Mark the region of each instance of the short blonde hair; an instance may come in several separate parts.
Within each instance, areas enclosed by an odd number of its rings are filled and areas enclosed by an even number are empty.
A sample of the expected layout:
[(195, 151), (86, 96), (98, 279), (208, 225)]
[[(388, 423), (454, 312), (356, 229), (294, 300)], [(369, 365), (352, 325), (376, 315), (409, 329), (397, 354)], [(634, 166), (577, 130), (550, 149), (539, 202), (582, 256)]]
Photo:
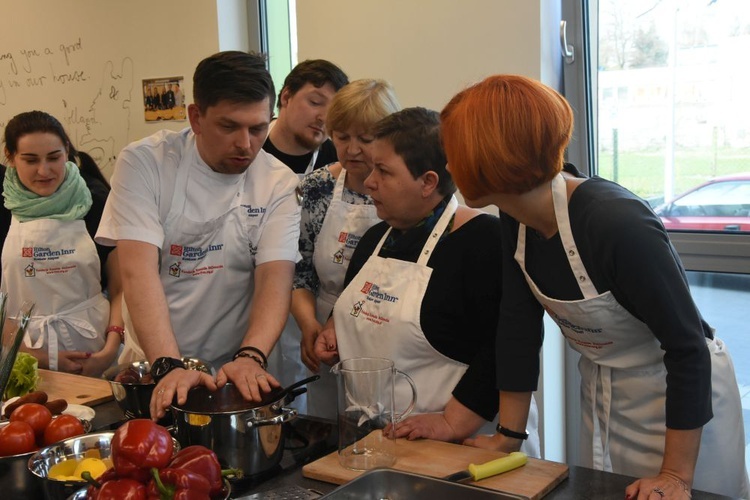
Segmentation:
[(377, 79), (360, 79), (349, 83), (336, 93), (329, 108), (326, 119), (326, 129), (329, 136), (336, 130), (342, 131), (354, 128), (368, 130), (381, 119), (400, 109), (400, 105), (396, 97), (393, 87), (386, 81)]
[(562, 170), (565, 150), (573, 133), (573, 112), (567, 101), (556, 91), (532, 79), (514, 75), (494, 75), (464, 90), (452, 98), (441, 113), (442, 137), (450, 171), (460, 191), (469, 198), (476, 198), (495, 193), (524, 193), (551, 179)]

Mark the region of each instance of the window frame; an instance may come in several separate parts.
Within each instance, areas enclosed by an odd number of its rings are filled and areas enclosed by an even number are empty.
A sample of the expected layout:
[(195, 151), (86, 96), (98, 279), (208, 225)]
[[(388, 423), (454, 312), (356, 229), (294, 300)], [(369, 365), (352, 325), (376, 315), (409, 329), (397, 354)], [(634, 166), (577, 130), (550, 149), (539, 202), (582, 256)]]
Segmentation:
[[(568, 160), (588, 175), (596, 175), (598, 169), (597, 146), (597, 114), (596, 97), (598, 93), (596, 62), (595, 58), (598, 52), (598, 0), (561, 0), (562, 19), (567, 22), (567, 44), (573, 46), (575, 58), (571, 63), (563, 63), (564, 95), (574, 109), (576, 129), (567, 152)], [(688, 271), (750, 274), (750, 234), (688, 232), (670, 231), (670, 238)]]

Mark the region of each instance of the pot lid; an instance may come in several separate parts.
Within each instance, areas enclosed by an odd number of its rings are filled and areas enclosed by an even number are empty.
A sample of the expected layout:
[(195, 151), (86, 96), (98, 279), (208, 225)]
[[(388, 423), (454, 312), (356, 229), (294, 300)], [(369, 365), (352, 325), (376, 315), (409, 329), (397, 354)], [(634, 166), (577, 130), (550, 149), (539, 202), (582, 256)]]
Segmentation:
[[(280, 406), (293, 400), (294, 396), (298, 395), (299, 391), (303, 392), (307, 389), (300, 389), (301, 386), (318, 379), (319, 375), (299, 381), (285, 388), (275, 388), (270, 392), (263, 395), (262, 402), (246, 401), (234, 384), (228, 383), (223, 387), (215, 391), (211, 391), (204, 386), (198, 386), (190, 389), (186, 402), (182, 405), (178, 404), (171, 405), (176, 409), (193, 413), (231, 413), (247, 411), (283, 402)], [(283, 400), (289, 396), (288, 401)]]

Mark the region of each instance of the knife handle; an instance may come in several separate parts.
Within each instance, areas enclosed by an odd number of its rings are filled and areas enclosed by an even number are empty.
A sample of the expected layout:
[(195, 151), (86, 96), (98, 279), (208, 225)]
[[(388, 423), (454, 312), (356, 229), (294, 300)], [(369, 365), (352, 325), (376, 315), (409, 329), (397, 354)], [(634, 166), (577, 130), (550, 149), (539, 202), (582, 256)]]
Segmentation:
[(474, 481), (477, 481), (518, 468), (527, 463), (527, 457), (525, 453), (521, 452), (512, 452), (507, 456), (484, 463), (479, 465), (471, 464), (468, 467), (469, 472), (472, 476)]

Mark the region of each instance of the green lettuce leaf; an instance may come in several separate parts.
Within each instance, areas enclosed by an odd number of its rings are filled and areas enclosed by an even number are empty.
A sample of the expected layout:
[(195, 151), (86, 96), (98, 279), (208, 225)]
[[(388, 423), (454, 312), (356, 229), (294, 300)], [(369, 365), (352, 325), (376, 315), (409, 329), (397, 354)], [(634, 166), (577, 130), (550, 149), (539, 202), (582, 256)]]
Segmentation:
[(18, 396), (22, 396), (35, 390), (40, 380), (38, 368), (38, 362), (36, 358), (28, 353), (18, 352), (17, 356), (14, 363), (6, 390), (4, 395), (3, 400)]

